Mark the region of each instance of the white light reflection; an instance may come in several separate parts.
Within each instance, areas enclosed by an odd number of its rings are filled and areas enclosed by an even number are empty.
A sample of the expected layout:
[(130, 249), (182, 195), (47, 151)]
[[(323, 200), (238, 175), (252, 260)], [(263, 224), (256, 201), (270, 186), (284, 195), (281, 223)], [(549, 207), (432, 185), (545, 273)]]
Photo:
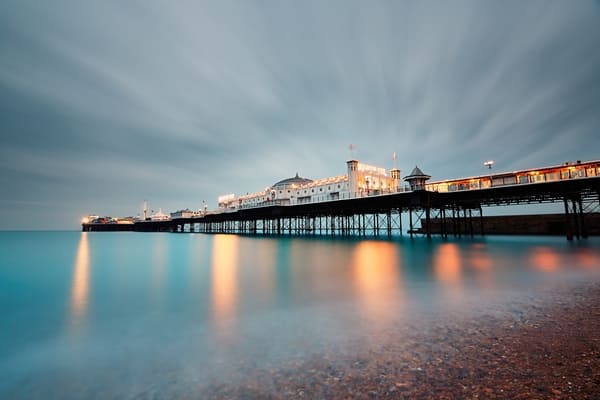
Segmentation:
[(75, 327), (81, 326), (84, 322), (88, 306), (89, 292), (89, 285), (90, 261), (88, 239), (86, 232), (82, 232), (81, 235), (75, 259), (71, 289), (70, 314), (71, 325)]

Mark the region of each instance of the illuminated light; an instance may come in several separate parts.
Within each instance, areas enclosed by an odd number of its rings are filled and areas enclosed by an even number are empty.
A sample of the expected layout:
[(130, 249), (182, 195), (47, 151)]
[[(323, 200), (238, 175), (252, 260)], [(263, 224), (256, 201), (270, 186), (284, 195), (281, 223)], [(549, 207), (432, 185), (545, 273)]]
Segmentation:
[(84, 217), (83, 219), (82, 217), (81, 223), (83, 224), (87, 224), (89, 223), (89, 219), (88, 217)]
[(485, 165), (488, 169), (492, 169), (492, 168), (494, 164), (494, 161), (492, 160), (487, 160), (489, 161), (484, 162), (484, 167)]
[(235, 196), (234, 194), (227, 194), (218, 197), (218, 202), (220, 203), (232, 200), (236, 197)]

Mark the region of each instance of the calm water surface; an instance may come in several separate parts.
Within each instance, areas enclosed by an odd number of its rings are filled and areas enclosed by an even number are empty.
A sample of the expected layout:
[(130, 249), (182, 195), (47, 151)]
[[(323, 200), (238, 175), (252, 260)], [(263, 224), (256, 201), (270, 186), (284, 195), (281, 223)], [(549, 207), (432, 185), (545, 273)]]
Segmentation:
[(399, 325), (422, 329), (439, 314), (457, 312), (475, 317), (509, 307), (515, 299), (538, 299), (556, 287), (576, 287), (583, 282), (600, 280), (600, 242), (597, 238), (572, 244), (561, 238), (490, 237), (483, 239), (450, 241), (400, 238), (392, 241), (285, 238), (258, 238), (223, 235), (149, 233), (0, 232), (0, 398), (107, 398), (191, 396), (216, 383), (235, 384), (242, 363), (250, 368), (276, 369), (292, 360), (303, 360), (333, 349), (341, 354), (367, 349), (385, 333), (392, 333)]

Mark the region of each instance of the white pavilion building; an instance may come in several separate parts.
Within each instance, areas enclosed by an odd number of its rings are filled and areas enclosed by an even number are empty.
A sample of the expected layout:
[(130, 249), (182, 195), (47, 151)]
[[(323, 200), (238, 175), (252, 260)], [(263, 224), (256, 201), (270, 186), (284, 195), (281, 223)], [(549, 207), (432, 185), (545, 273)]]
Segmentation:
[(398, 192), (402, 190), (400, 175), (400, 170), (396, 168), (391, 169), (389, 175), (385, 168), (362, 163), (357, 160), (348, 160), (347, 165), (347, 174), (314, 180), (301, 177), (297, 174), (293, 177), (279, 181), (262, 191), (239, 196), (233, 194), (223, 195), (218, 198), (219, 211), (234, 211), (242, 209), (275, 205), (294, 205), (343, 199), (347, 199)]

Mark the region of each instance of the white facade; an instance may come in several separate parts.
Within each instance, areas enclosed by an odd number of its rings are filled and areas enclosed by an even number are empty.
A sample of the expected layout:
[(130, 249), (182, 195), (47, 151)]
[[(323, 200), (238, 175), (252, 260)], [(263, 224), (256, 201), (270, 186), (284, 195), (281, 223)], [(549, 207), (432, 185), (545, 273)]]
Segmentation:
[(188, 218), (193, 217), (199, 215), (199, 213), (193, 211), (188, 209), (184, 209), (186, 210), (179, 210), (175, 212), (170, 213), (170, 217), (173, 219), (176, 218)]
[(315, 180), (306, 179), (298, 176), (283, 180), (261, 191), (236, 197), (233, 193), (218, 197), (219, 211), (234, 211), (240, 209), (277, 205), (294, 205), (354, 198), (398, 192), (402, 190), (399, 169), (391, 169), (390, 174), (383, 168), (361, 163), (356, 160), (349, 160), (347, 164), (348, 171), (346, 175), (342, 175)]
[(171, 220), (171, 219), (170, 215), (168, 215), (162, 212), (162, 209), (159, 209), (159, 211), (151, 215), (150, 218), (151, 221), (166, 221)]

